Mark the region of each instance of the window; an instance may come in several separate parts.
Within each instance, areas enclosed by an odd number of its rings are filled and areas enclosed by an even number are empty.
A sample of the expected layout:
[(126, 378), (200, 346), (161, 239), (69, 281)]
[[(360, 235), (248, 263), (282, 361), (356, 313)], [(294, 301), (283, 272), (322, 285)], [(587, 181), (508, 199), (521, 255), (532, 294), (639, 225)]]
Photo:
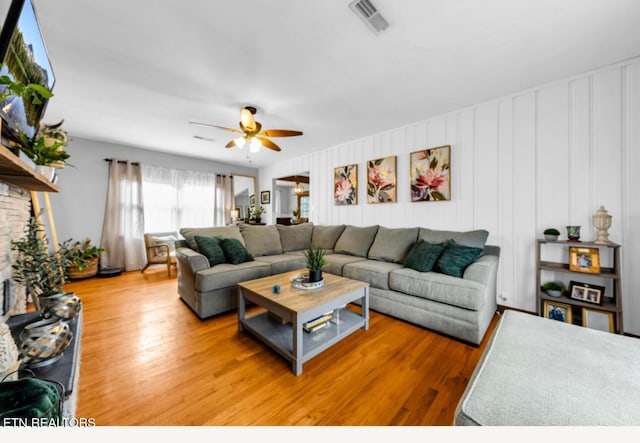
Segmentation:
[(201, 227), (214, 225), (214, 218), (215, 174), (192, 171), (170, 169), (154, 166), (142, 165), (142, 181), (144, 216), (144, 232), (156, 232), (177, 231), (183, 227)]
[(300, 217), (303, 218), (309, 218), (309, 202), (310, 198), (307, 194), (306, 196), (301, 196), (300, 199), (300, 211), (301, 209)]

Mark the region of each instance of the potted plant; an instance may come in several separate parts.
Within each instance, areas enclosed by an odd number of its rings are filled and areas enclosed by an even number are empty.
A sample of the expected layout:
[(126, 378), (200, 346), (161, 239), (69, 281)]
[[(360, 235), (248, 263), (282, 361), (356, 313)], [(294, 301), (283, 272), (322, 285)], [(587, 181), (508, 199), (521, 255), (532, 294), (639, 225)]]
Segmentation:
[(556, 241), (561, 233), (556, 229), (554, 228), (546, 228), (543, 233), (546, 241)]
[(294, 219), (293, 221), (296, 222), (299, 220), (300, 210), (301, 209), (295, 209), (292, 211)]
[(309, 270), (309, 281), (310, 283), (322, 281), (322, 269), (327, 265), (324, 251), (321, 249), (314, 249), (310, 247), (305, 253), (306, 263)]
[(556, 297), (558, 297), (562, 295), (562, 294), (565, 290), (566, 289), (563, 283), (559, 282), (558, 282), (553, 281), (545, 283), (542, 288), (545, 292), (551, 296)]
[(65, 269), (68, 264), (67, 258), (59, 251), (51, 252), (44, 236), (43, 228), (33, 216), (28, 223), (25, 237), (17, 241), (11, 241), (11, 249), (18, 253), (13, 264), (13, 280), (20, 284), (24, 285), (35, 306), (36, 310), (40, 310), (48, 297), (52, 297), (63, 292), (63, 287), (66, 280)]
[(96, 275), (98, 271), (99, 256), (105, 249), (91, 244), (90, 238), (86, 238), (85, 240), (73, 242), (72, 238), (60, 244), (59, 252), (65, 257), (68, 262), (66, 269), (66, 274), (68, 278), (73, 279), (92, 277)]
[(34, 83), (24, 84), (19, 81), (13, 80), (7, 75), (2, 75), (0, 78), (0, 85), (5, 85), (0, 92), (0, 103), (12, 95), (28, 99), (35, 104), (42, 104), (42, 99), (48, 99), (53, 97), (53, 93), (45, 87)]
[(33, 161), (36, 166), (36, 170), (49, 178), (53, 175), (50, 171), (43, 168), (63, 168), (67, 160), (70, 156), (68, 152), (63, 149), (67, 144), (69, 140), (66, 132), (61, 129), (62, 121), (53, 125), (42, 124), (33, 140), (29, 140), (23, 133), (23, 142), (22, 151)]
[(258, 206), (252, 211), (252, 215), (256, 223), (260, 223), (261, 221), (261, 217), (265, 210), (264, 209), (262, 206)]

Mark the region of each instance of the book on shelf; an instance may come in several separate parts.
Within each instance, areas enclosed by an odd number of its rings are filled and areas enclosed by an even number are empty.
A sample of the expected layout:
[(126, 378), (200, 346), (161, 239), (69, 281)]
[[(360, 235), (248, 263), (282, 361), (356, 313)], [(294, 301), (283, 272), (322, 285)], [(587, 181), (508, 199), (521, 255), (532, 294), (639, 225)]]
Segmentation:
[(304, 329), (305, 328), (311, 328), (315, 326), (326, 322), (332, 319), (333, 317), (333, 312), (328, 312), (318, 317), (303, 324)]
[(308, 327), (304, 326), (304, 330), (309, 333), (312, 333), (325, 328), (329, 326), (330, 322), (327, 320), (322, 323), (317, 324), (311, 327)]
[(284, 325), (290, 322), (289, 321), (270, 311), (268, 311), (268, 316), (277, 322), (283, 325)]

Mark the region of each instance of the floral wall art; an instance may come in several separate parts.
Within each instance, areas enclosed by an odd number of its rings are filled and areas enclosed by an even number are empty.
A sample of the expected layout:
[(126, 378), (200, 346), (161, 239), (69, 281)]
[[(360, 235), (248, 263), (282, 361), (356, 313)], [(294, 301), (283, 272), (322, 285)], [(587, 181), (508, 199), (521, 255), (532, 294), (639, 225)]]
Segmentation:
[(410, 189), (412, 202), (429, 201), (443, 201), (451, 199), (450, 186), (450, 145), (412, 152), (410, 155)]
[(334, 205), (357, 205), (357, 164), (352, 164), (350, 165), (342, 166), (334, 169)]
[(389, 203), (397, 201), (396, 196), (397, 192), (396, 187), (396, 172), (397, 156), (390, 156), (388, 157), (367, 161), (367, 203)]

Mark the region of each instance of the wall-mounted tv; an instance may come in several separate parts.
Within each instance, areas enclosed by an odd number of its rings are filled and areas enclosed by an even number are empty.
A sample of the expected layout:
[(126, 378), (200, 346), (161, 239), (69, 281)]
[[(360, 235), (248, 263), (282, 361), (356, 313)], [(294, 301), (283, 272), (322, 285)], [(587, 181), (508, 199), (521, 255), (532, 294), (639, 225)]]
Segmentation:
[[(0, 76), (6, 76), (25, 85), (30, 83), (40, 85), (52, 92), (55, 79), (35, 9), (31, 0), (12, 0), (6, 19), (0, 33)], [(2, 129), (2, 144), (13, 146), (23, 144), (21, 133), (30, 140), (35, 136), (45, 111), (48, 100), (41, 97), (30, 97), (24, 98), (15, 94), (10, 94), (0, 102), (0, 116), (3, 120)], [(5, 90), (5, 85), (0, 85), (0, 96)]]

